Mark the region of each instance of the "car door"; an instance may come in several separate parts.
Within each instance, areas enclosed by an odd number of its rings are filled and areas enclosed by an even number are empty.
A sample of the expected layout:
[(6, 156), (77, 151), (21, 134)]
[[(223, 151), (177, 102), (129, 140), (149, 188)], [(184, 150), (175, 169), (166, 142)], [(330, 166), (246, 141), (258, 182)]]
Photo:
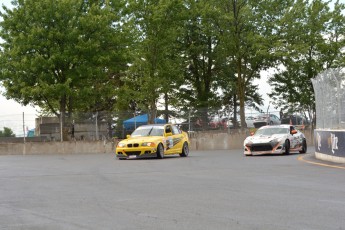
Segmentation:
[(302, 142), (302, 136), (301, 132), (296, 129), (295, 128), (294, 126), (290, 126), (290, 134), (293, 130), (297, 132), (295, 134), (291, 134), (290, 145), (291, 148), (296, 148), (300, 146)]
[(166, 128), (166, 133), (168, 133), (166, 139), (167, 143), (167, 147), (166, 154), (169, 154), (180, 153), (182, 148), (183, 135), (182, 133), (176, 126), (172, 125), (168, 125)]

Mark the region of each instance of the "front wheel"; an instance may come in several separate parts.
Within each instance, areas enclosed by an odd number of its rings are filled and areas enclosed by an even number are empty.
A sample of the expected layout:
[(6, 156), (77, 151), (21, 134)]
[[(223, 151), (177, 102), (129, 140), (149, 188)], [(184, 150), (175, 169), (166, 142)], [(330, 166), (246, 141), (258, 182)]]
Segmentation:
[(186, 142), (183, 144), (182, 153), (179, 155), (182, 157), (187, 157), (189, 153), (189, 147), (187, 143)]
[(302, 145), (302, 150), (298, 152), (302, 153), (306, 153), (307, 151), (307, 145), (306, 140), (303, 140)]
[(290, 144), (289, 140), (286, 140), (285, 143), (285, 150), (284, 154), (287, 155), (291, 154), (290, 153)]
[(162, 144), (159, 144), (157, 148), (157, 158), (160, 159), (164, 158), (164, 149)]

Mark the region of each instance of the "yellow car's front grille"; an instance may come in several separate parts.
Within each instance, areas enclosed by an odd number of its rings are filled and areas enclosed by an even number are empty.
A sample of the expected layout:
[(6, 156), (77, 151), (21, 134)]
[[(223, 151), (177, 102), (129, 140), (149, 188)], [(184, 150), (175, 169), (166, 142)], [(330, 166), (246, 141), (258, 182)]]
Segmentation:
[(137, 143), (133, 143), (135, 144), (129, 144), (126, 146), (130, 148), (133, 147), (139, 147), (139, 144)]
[(141, 151), (126, 151), (125, 153), (127, 156), (136, 155), (140, 155)]

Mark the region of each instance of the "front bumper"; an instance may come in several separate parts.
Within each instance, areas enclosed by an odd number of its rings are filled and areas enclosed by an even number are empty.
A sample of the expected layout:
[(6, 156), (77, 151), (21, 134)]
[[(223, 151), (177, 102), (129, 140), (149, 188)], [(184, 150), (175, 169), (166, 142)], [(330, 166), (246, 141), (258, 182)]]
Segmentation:
[(244, 147), (244, 154), (247, 155), (255, 155), (274, 154), (281, 154), (285, 152), (285, 148), (284, 143), (279, 143), (275, 142), (275, 143), (270, 142), (268, 143), (254, 143), (246, 144)]
[(122, 159), (133, 159), (148, 158), (152, 158), (157, 157), (157, 149), (152, 147), (148, 147), (132, 148), (119, 148), (119, 147), (115, 149), (116, 157)]

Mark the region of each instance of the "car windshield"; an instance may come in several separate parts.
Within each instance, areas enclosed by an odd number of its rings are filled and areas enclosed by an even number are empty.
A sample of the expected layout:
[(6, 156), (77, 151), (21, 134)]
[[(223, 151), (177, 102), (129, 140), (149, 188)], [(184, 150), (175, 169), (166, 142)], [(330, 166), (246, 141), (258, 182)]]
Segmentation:
[(285, 134), (289, 133), (289, 129), (288, 128), (276, 127), (275, 128), (271, 127), (273, 128), (268, 128), (260, 129), (256, 131), (255, 136), (262, 135), (268, 135), (270, 136), (276, 134)]
[(164, 127), (162, 126), (146, 126), (142, 127), (138, 127), (131, 135), (131, 137), (137, 137), (154, 136), (163, 136), (164, 134)]

